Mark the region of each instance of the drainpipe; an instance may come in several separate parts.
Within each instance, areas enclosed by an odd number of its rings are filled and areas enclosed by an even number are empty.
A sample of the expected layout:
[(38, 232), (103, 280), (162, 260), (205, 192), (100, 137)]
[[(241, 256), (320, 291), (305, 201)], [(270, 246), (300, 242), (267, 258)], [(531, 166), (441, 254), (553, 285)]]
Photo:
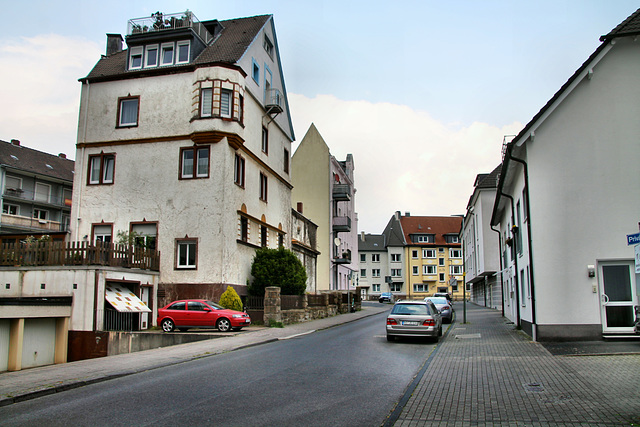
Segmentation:
[(512, 156), (511, 150), (507, 150), (508, 158), (523, 165), (525, 184), (526, 205), (527, 223), (528, 250), (529, 260), (529, 278), (531, 289), (532, 321), (532, 335), (533, 341), (537, 341), (536, 305), (535, 303), (536, 297), (534, 282), (534, 269), (532, 251), (531, 226), (531, 222), (529, 190), (528, 171), (528, 164), (523, 160)]
[(505, 301), (504, 292), (503, 269), (503, 267), (504, 269), (501, 249), (502, 249), (501, 235), (499, 230), (494, 229), (494, 227), (490, 225), (490, 229), (498, 234), (499, 244), (499, 257), (501, 281), (501, 314), (504, 318), (504, 307)]
[(75, 174), (80, 177), (80, 184), (76, 190), (78, 193), (76, 198), (77, 204), (77, 214), (75, 220), (76, 221), (75, 228), (75, 241), (79, 241), (79, 232), (81, 217), (81, 212), (80, 212), (82, 196), (82, 189), (84, 185), (84, 180), (82, 179), (84, 170), (84, 163), (85, 147), (87, 131), (88, 114), (90, 95), (90, 85), (87, 79), (85, 82), (87, 88), (86, 95), (86, 101), (83, 122), (82, 147), (79, 160), (77, 157), (76, 159), (75, 168), (79, 174)]

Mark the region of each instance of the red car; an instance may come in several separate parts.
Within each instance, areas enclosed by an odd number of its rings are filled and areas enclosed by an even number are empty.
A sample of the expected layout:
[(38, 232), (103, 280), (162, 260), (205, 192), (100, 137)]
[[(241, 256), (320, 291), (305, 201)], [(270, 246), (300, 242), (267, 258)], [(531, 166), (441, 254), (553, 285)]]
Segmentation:
[(177, 328), (182, 331), (192, 328), (210, 328), (214, 327), (222, 332), (226, 332), (230, 330), (241, 330), (242, 328), (251, 324), (250, 316), (246, 313), (227, 309), (211, 301), (205, 300), (180, 300), (173, 302), (158, 310), (157, 324), (161, 326), (162, 330), (166, 332), (170, 332)]

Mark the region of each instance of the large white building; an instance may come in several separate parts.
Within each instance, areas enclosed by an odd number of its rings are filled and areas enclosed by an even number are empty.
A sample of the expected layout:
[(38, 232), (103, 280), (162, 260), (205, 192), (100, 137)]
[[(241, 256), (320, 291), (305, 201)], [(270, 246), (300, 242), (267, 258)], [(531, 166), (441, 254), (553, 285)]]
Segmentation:
[(288, 105), (273, 16), (267, 15), (236, 19), (199, 21), (191, 11), (177, 14), (153, 14), (150, 18), (130, 19), (124, 51), (120, 34), (108, 34), (107, 53), (82, 80), (71, 231), (73, 240), (116, 241), (119, 236), (134, 236), (136, 244), (158, 249), (161, 253), (158, 305), (182, 297), (218, 298), (228, 285), (234, 286), (240, 295), (245, 295), (255, 249), (259, 247), (291, 247), (291, 200), (290, 153), (294, 135)]
[(505, 314), (536, 340), (586, 339), (633, 333), (634, 307), (638, 305), (638, 276), (634, 267), (634, 247), (627, 244), (627, 235), (637, 233), (640, 216), (640, 177), (637, 164), (640, 157), (640, 14), (640, 9), (601, 39), (602, 43), (518, 135), (503, 148), (503, 162), (491, 224), (500, 230), (505, 296)]

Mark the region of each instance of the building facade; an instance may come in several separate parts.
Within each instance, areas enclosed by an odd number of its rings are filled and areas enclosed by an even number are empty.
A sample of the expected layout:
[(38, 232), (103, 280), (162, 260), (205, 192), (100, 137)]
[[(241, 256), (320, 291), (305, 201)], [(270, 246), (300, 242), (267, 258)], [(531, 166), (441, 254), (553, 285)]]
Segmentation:
[(389, 275), (388, 266), (388, 257), (386, 241), (384, 235), (366, 234), (362, 232), (359, 237), (358, 244), (359, 267), (358, 284), (362, 290), (364, 299), (377, 299), (382, 292), (390, 292), (388, 285), (385, 281), (385, 277)]
[(640, 120), (640, 42), (640, 9), (602, 38), (601, 44), (596, 50), (512, 141), (503, 147), (503, 164), (491, 221), (492, 226), (500, 230), (504, 274), (505, 314), (536, 340), (580, 340), (633, 334), (634, 307), (638, 305), (638, 276), (634, 267), (634, 245), (628, 245), (626, 236), (638, 232), (640, 205), (640, 176), (637, 172), (637, 160), (640, 156)]
[(290, 153), (294, 135), (290, 117), (273, 18), (269, 15), (227, 20), (199, 21), (191, 11), (177, 14), (155, 14), (150, 18), (130, 19), (124, 51), (121, 35), (107, 34), (107, 52), (82, 81), (78, 136), (71, 231), (73, 239), (109, 242), (131, 237), (137, 245), (159, 250), (161, 255), (158, 303), (189, 297), (217, 299), (227, 286), (234, 286), (240, 295), (245, 295), (255, 248), (261, 247), (291, 247), (291, 200)]
[(303, 203), (305, 215), (318, 226), (318, 250), (320, 254), (317, 261), (317, 276), (318, 290), (345, 290), (355, 288), (358, 270), (358, 261), (355, 255), (358, 246), (357, 235), (357, 215), (355, 210), (354, 164), (353, 157), (349, 154), (344, 161), (339, 161), (330, 154), (329, 148), (313, 123), (297, 148), (292, 158), (292, 170), (294, 187), (292, 191), (292, 200), (295, 204)]

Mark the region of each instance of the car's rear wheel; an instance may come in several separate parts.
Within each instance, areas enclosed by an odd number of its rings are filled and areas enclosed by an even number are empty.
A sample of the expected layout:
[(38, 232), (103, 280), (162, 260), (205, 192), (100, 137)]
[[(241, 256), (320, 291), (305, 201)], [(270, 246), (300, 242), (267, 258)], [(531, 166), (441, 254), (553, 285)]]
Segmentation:
[(387, 341), (391, 342), (395, 341), (395, 337), (391, 335), (387, 335), (387, 337), (386, 335)]
[(221, 332), (226, 332), (230, 330), (231, 326), (231, 324), (229, 320), (225, 318), (222, 318), (218, 320), (216, 325), (217, 329)]
[(173, 321), (170, 319), (163, 319), (161, 323), (162, 330), (165, 332), (171, 332), (175, 329), (175, 325)]
[(443, 334), (442, 326), (440, 326), (438, 333), (438, 337), (442, 336)]

